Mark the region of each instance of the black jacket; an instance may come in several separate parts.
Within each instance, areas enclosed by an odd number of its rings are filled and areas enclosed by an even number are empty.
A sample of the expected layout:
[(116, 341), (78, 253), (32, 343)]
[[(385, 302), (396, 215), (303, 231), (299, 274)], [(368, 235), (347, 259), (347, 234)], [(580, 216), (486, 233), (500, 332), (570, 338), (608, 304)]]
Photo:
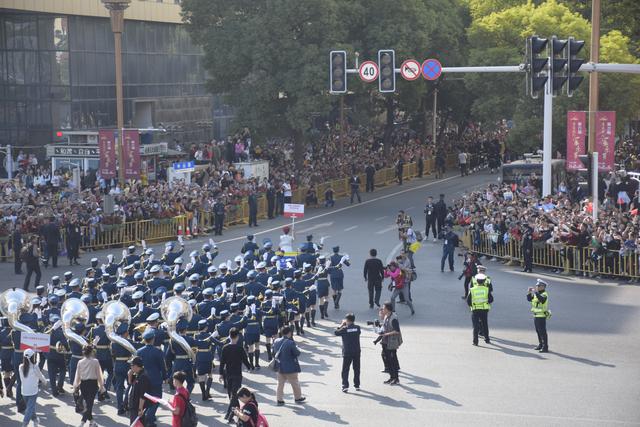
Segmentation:
[(352, 324), (354, 325), (337, 328), (334, 332), (335, 336), (340, 336), (342, 339), (342, 356), (356, 356), (360, 355), (361, 351), (360, 344), (360, 339), (361, 331), (358, 325)]
[(377, 258), (370, 258), (365, 261), (364, 268), (364, 279), (372, 283), (382, 283), (384, 276), (384, 267), (381, 260)]
[(47, 245), (56, 245), (60, 242), (61, 238), (59, 227), (56, 223), (49, 223), (44, 225), (41, 230), (41, 234), (45, 240)]

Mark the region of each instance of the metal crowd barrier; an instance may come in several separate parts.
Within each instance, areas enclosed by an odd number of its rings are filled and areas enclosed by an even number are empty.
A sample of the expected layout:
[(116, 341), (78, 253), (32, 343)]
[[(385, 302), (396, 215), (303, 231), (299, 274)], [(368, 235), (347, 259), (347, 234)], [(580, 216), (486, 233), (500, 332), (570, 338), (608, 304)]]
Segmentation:
[[(535, 266), (554, 269), (564, 275), (577, 274), (585, 274), (592, 277), (609, 276), (630, 279), (640, 279), (640, 255), (632, 251), (607, 251), (599, 252), (591, 247), (581, 247), (565, 245), (560, 243), (549, 243), (540, 241), (534, 242), (533, 253), (533, 262)], [(512, 238), (505, 242), (503, 238), (495, 233), (480, 233), (479, 236), (467, 229), (463, 233), (462, 242), (469, 249), (481, 255), (498, 258), (511, 265), (519, 265), (524, 263), (524, 257), (520, 241)]]

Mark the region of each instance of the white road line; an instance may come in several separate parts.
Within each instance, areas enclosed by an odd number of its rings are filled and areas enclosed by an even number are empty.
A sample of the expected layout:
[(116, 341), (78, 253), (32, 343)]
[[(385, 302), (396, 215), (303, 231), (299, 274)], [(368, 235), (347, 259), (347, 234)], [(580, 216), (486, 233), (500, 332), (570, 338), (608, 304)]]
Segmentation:
[(401, 242), (400, 242), (395, 246), (394, 246), (388, 255), (385, 262), (385, 265), (389, 264), (394, 258), (395, 254), (402, 248), (403, 243)]
[(358, 228), (358, 225), (355, 225), (344, 229), (343, 231), (347, 232), (355, 229)]
[(300, 230), (295, 230), (299, 233), (304, 233), (315, 230), (321, 228), (327, 227), (332, 225), (335, 223), (332, 221), (330, 222), (328, 222), (314, 225), (310, 227)]
[(383, 216), (382, 216), (375, 219), (374, 221), (379, 221), (388, 217), (387, 215)]
[(378, 231), (374, 234), (378, 234), (378, 235), (386, 233), (393, 230), (397, 229), (397, 225), (394, 224), (394, 225), (389, 226)]
[[(362, 206), (409, 192), (421, 189), (453, 180), (461, 178), (460, 176), (453, 176), (439, 180), (431, 182), (415, 187), (405, 189), (401, 191), (388, 194), (372, 199), (366, 200), (359, 204), (346, 206), (332, 211), (319, 214), (315, 216), (306, 218), (296, 221), (296, 225), (305, 222), (312, 221), (316, 219), (335, 214), (351, 209), (362, 207)], [(260, 235), (270, 233), (281, 230), (286, 224), (275, 227), (254, 233), (254, 235)], [(227, 239), (215, 242), (219, 244), (245, 240), (246, 236), (241, 236), (239, 237)]]
[(416, 208), (415, 206), (413, 206), (406, 208), (405, 211), (412, 210)]

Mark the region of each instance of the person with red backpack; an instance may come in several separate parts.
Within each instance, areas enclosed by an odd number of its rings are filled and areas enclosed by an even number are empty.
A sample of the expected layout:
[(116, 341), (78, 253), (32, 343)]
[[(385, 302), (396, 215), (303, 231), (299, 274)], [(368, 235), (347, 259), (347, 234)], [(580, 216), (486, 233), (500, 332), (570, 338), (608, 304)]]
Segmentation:
[(233, 413), (237, 418), (237, 427), (267, 427), (269, 426), (267, 421), (263, 414), (259, 411), (255, 394), (245, 387), (242, 387), (237, 393), (238, 398), (242, 405), (233, 409)]

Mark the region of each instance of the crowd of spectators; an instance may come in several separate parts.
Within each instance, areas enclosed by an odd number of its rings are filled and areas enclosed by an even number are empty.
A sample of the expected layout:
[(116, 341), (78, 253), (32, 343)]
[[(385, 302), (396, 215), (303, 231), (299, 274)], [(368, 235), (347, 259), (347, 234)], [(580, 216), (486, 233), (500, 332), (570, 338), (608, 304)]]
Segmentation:
[[(546, 262), (553, 270), (560, 271), (566, 267), (563, 260), (567, 259), (571, 270), (580, 275), (595, 275), (636, 276), (629, 280), (636, 280), (639, 274), (640, 232), (638, 182), (621, 171), (602, 180), (604, 200), (599, 205), (597, 222), (592, 220), (593, 206), (590, 198), (582, 196), (582, 192), (574, 188), (576, 180), (568, 179), (560, 184), (552, 196), (540, 197), (539, 180), (535, 175), (522, 184), (510, 183), (492, 184), (481, 191), (474, 191), (455, 201), (446, 220), (451, 224), (471, 231), (471, 249), (490, 248), (489, 258), (498, 253), (504, 253), (504, 246), (514, 240), (517, 246), (521, 245), (525, 234), (530, 233), (533, 239), (534, 248), (549, 250)], [(627, 199), (622, 194), (630, 194)]]

